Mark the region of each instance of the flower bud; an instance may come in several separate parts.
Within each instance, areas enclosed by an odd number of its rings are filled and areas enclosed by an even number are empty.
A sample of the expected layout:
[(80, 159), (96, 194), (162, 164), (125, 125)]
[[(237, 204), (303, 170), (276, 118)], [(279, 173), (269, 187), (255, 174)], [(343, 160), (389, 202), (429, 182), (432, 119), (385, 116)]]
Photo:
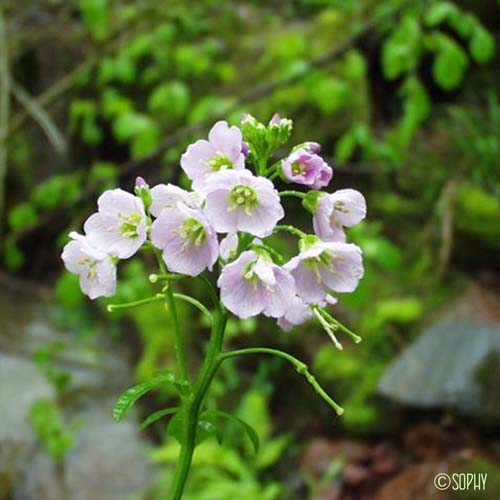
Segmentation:
[(152, 201), (149, 185), (146, 182), (142, 177), (139, 176), (136, 178), (134, 192), (142, 201), (147, 211), (151, 205)]

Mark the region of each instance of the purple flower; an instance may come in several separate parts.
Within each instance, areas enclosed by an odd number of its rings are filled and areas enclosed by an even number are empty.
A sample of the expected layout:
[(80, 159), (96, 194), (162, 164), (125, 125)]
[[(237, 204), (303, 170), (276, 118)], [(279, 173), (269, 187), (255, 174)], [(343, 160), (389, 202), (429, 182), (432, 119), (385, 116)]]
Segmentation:
[(352, 227), (362, 220), (366, 215), (366, 204), (364, 196), (358, 191), (351, 189), (343, 189), (330, 194), (326, 194), (319, 197), (315, 214), (313, 220), (314, 230), (317, 236), (326, 241), (345, 241), (345, 235), (343, 227)]
[(179, 202), (176, 207), (164, 208), (151, 226), (151, 241), (155, 246), (163, 251), (163, 257), (169, 271), (190, 276), (197, 276), (207, 268), (211, 270), (219, 255), (218, 243), (216, 234), (201, 211), (193, 209)]
[(298, 146), (294, 148), (294, 150), (303, 149), (312, 154), (318, 154), (321, 150), (321, 146), (319, 143), (311, 141), (307, 141)]
[(332, 168), (319, 156), (311, 152), (305, 148), (301, 148), (292, 152), (287, 159), (282, 161), (282, 169), (285, 176), (289, 181), (309, 186), (315, 189), (319, 189), (328, 185), (332, 177), (333, 173)]
[(182, 203), (191, 208), (199, 208), (199, 204), (195, 193), (186, 191), (178, 186), (171, 184), (160, 184), (155, 186), (150, 190), (151, 194), (152, 202), (149, 210), (153, 216), (158, 217), (164, 208), (169, 208), (176, 207), (178, 203)]
[(300, 325), (310, 320), (313, 316), (313, 312), (310, 306), (297, 296), (294, 296), (289, 307), (285, 312), (285, 314), (278, 319), (277, 323), (280, 328), (285, 331), (290, 331), (295, 326)]
[(75, 274), (79, 275), (79, 280), (81, 291), (92, 299), (104, 296), (108, 297), (114, 295), (116, 288), (116, 267), (113, 263), (109, 255), (91, 246), (87, 237), (74, 233), (70, 233), (71, 241), (65, 245), (62, 255), (62, 259), (68, 271)]
[(241, 318), (246, 318), (260, 314), (276, 318), (282, 317), (288, 309), (295, 294), (295, 284), (291, 275), (281, 267), (275, 264), (265, 256), (259, 256), (255, 251), (251, 250), (242, 253), (235, 261), (224, 266), (217, 283), (221, 291), (221, 301), (230, 311)]
[[(295, 326), (300, 325), (308, 321), (314, 317), (312, 305), (304, 302), (299, 296), (295, 296), (289, 308), (282, 317), (278, 318), (277, 324), (283, 331), (290, 331)], [(337, 304), (337, 299), (328, 294), (323, 301), (317, 303), (323, 307), (329, 304)]]
[(250, 233), (263, 238), (271, 234), (277, 222), (285, 216), (278, 193), (270, 180), (262, 177), (257, 177), (247, 170), (227, 170), (210, 176), (206, 184), (205, 191), (206, 197), (204, 210), (211, 223), (217, 232), (230, 233), (241, 231)]
[(235, 126), (229, 127), (226, 121), (219, 121), (212, 128), (209, 133), (208, 140), (199, 140), (189, 146), (181, 158), (181, 166), (188, 176), (193, 182), (193, 189), (198, 190), (203, 187), (209, 175), (214, 172), (229, 169), (244, 169), (245, 155), (243, 152), (245, 150), (240, 129)]
[(84, 229), (91, 245), (100, 250), (123, 259), (131, 257), (142, 245), (146, 239), (146, 217), (143, 203), (140, 198), (120, 189), (105, 191), (98, 199), (98, 212), (90, 216), (84, 224)]
[(362, 252), (358, 246), (341, 242), (324, 242), (316, 238), (313, 243), (307, 243), (299, 255), (291, 259), (284, 267), (289, 271), (295, 279), (297, 294), (307, 303), (319, 303), (327, 298), (330, 291), (339, 292), (350, 292), (354, 291), (363, 275)]

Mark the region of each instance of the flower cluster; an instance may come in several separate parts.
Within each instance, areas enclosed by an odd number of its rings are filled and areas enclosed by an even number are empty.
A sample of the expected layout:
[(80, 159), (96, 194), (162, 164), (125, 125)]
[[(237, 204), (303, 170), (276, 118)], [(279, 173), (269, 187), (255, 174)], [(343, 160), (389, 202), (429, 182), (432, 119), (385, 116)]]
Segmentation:
[[(240, 129), (219, 120), (210, 131), (208, 137), (189, 146), (179, 164), (191, 182), (191, 192), (171, 184), (160, 184), (150, 188), (143, 179), (138, 178), (134, 194), (118, 189), (106, 191), (98, 200), (98, 211), (84, 223), (84, 235), (70, 233), (71, 240), (64, 248), (62, 258), (68, 270), (79, 275), (82, 291), (91, 298), (114, 295), (116, 285), (116, 267), (119, 260), (129, 258), (142, 248), (151, 249), (161, 256), (168, 272), (195, 277), (217, 265), (219, 272), (217, 282), (222, 304), (241, 319), (262, 314), (276, 319), (280, 327), (285, 330), (316, 317), (338, 346), (334, 332), (339, 326), (324, 308), (337, 301), (333, 294), (352, 292), (363, 275), (362, 253), (359, 247), (346, 241), (345, 228), (355, 225), (365, 217), (366, 205), (362, 194), (350, 188), (331, 192), (318, 191), (328, 186), (334, 171), (321, 156), (319, 143), (309, 142), (298, 145), (284, 158), (269, 166), (272, 154), (289, 140), (292, 122), (275, 115), (266, 126), (249, 115), (244, 115)], [(298, 197), (312, 214), (313, 234), (307, 234), (291, 225), (278, 225), (285, 216), (282, 200), (287, 196)], [(299, 237), (298, 254), (287, 260), (272, 247), (267, 238), (279, 231), (287, 231)], [(278, 191), (275, 180), (282, 184), (305, 185), (308, 191)]]

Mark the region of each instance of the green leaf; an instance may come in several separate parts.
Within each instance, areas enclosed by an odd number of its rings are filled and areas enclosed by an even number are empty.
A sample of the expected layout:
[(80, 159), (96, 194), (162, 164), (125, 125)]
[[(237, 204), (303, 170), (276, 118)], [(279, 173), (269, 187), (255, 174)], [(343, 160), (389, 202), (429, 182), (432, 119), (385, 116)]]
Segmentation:
[(155, 152), (160, 142), (161, 133), (159, 128), (156, 125), (147, 132), (140, 134), (132, 140), (131, 149), (131, 154), (133, 159), (137, 160), (145, 157)]
[(5, 239), (4, 248), (4, 257), (7, 268), (12, 271), (16, 271), (22, 267), (26, 261), (26, 257), (24, 253), (20, 250), (16, 243), (15, 239), (9, 236)]
[(150, 95), (148, 102), (148, 109), (155, 114), (163, 114), (171, 120), (179, 119), (184, 116), (188, 109), (190, 102), (190, 97), (189, 90), (185, 84), (181, 81), (175, 81), (168, 83), (163, 83), (157, 86)]
[(384, 76), (391, 80), (396, 78), (405, 73), (410, 72), (416, 69), (420, 58), (421, 48), (421, 33), (419, 24), (416, 18), (408, 14), (402, 21), (397, 29), (385, 41), (382, 48), (382, 64)]
[(170, 408), (159, 410), (151, 414), (141, 423), (140, 428), (142, 431), (165, 416), (169, 415), (174, 414), (179, 410), (179, 406)]
[(101, 106), (102, 114), (105, 118), (110, 119), (114, 118), (120, 115), (131, 112), (133, 107), (132, 103), (130, 99), (124, 96), (117, 90), (113, 88), (108, 88), (102, 93)]
[(250, 425), (240, 418), (225, 412), (218, 410), (209, 410), (204, 413), (204, 415), (212, 415), (217, 417), (221, 417), (229, 420), (234, 423), (238, 426), (242, 428), (251, 441), (255, 451), (255, 453), (258, 453), (259, 447), (259, 438), (255, 430)]
[[(198, 420), (195, 441), (195, 445), (199, 444), (209, 437), (215, 437), (220, 444), (222, 441), (222, 435), (211, 416), (205, 412)], [(167, 427), (167, 434), (174, 438), (181, 444), (183, 440), (183, 429), (182, 425), (184, 416), (182, 412), (178, 412), (170, 421)]]
[(439, 2), (433, 4), (428, 10), (425, 15), (425, 24), (430, 27), (434, 27), (442, 23), (455, 15), (459, 10), (456, 5), (450, 2)]
[(120, 422), (128, 411), (137, 400), (159, 385), (164, 383), (168, 383), (174, 385), (176, 384), (176, 378), (170, 371), (163, 371), (155, 374), (152, 379), (130, 388), (121, 394), (114, 406), (113, 411), (113, 418), (116, 422)]
[(344, 105), (347, 103), (350, 93), (349, 86), (339, 78), (331, 77), (329, 78), (320, 78), (315, 84), (310, 86), (308, 95), (318, 108), (323, 115), (331, 115)]
[(135, 112), (130, 112), (119, 115), (113, 124), (113, 132), (118, 140), (124, 142), (132, 139), (141, 134), (147, 133), (150, 129), (154, 127), (154, 123), (152, 119), (145, 115)]
[(448, 90), (452, 89), (458, 86), (461, 82), (468, 64), (468, 60), (465, 52), (457, 43), (446, 35), (439, 33), (433, 36), (434, 44), (434, 49), (436, 53), (433, 66), (433, 75), (436, 81), (443, 89)]
[(262, 469), (269, 467), (277, 462), (289, 444), (290, 440), (288, 436), (280, 436), (276, 438), (266, 442), (257, 458), (256, 463), (257, 468)]
[(26, 202), (17, 205), (13, 207), (10, 211), (8, 215), (8, 220), (10, 228), (14, 231), (18, 231), (26, 227), (34, 225), (38, 222), (39, 217), (37, 212), (35, 208), (31, 203)]
[(29, 418), (31, 425), (35, 433), (48, 453), (52, 457), (57, 461), (61, 460), (64, 456), (73, 446), (75, 442), (74, 435), (74, 429), (68, 428), (65, 424), (60, 413), (59, 409), (54, 402), (48, 399), (39, 399), (31, 406)]
[(113, 131), (118, 140), (124, 142), (131, 141), (132, 158), (138, 159), (146, 156), (156, 150), (160, 140), (161, 132), (156, 122), (149, 117), (140, 113), (134, 112), (130, 112), (118, 116), (113, 125)]
[(353, 156), (357, 146), (357, 138), (355, 133), (351, 129), (341, 136), (338, 140), (336, 144), (335, 151), (335, 159), (342, 162), (351, 159)]
[(70, 203), (77, 199), (81, 192), (81, 175), (67, 174), (65, 175), (56, 175), (37, 185), (32, 195), (33, 201), (38, 208), (42, 210), (47, 210), (52, 209), (61, 204)]
[(426, 119), (430, 111), (430, 101), (424, 86), (417, 77), (409, 77), (402, 86), (401, 93), (404, 98), (404, 114), (399, 127), (398, 139), (400, 147), (406, 148), (419, 125)]
[(477, 24), (474, 28), (469, 43), (469, 50), (473, 58), (476, 62), (481, 64), (486, 62), (493, 57), (495, 50), (495, 41), (491, 34), (485, 29), (481, 25)]
[(92, 35), (97, 41), (102, 41), (107, 38), (108, 32), (108, 9), (107, 0), (80, 0), (80, 9), (84, 24), (89, 30)]

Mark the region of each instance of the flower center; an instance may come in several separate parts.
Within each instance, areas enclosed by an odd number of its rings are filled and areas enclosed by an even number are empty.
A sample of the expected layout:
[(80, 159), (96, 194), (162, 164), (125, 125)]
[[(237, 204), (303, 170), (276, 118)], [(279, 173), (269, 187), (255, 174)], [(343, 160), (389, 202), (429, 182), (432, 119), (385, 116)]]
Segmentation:
[(322, 284), (322, 278), (320, 270), (322, 268), (327, 268), (331, 273), (335, 273), (335, 260), (334, 256), (329, 253), (324, 251), (319, 256), (309, 258), (304, 260), (304, 265), (309, 268), (313, 270), (318, 284)]
[(257, 261), (252, 261), (245, 267), (243, 275), (244, 279), (251, 285), (253, 293), (257, 293), (258, 287), (260, 283), (259, 277), (257, 275), (254, 271), (254, 267)]
[(233, 162), (225, 155), (221, 153), (216, 153), (216, 155), (208, 162), (213, 171), (218, 171), (233, 168)]
[(187, 218), (184, 222), (180, 231), (179, 234), (185, 239), (195, 246), (199, 247), (203, 245), (206, 239), (206, 235), (205, 228), (199, 221), (193, 218)]
[(258, 205), (258, 196), (256, 190), (249, 186), (245, 185), (237, 185), (232, 188), (230, 194), (229, 198), (230, 210), (243, 209), (247, 215), (251, 215), (253, 209), (255, 209)]
[(86, 271), (87, 279), (92, 280), (96, 279), (97, 273), (97, 261), (88, 257), (81, 259), (78, 263), (79, 265), (84, 266), (86, 267)]
[(292, 163), (291, 168), (292, 174), (297, 175), (303, 175), (305, 170), (305, 164), (302, 163), (298, 161), (296, 161)]
[(139, 237), (138, 231), (138, 227), (142, 220), (142, 216), (138, 213), (134, 213), (127, 216), (119, 215), (122, 221), (119, 227), (119, 230), (122, 236), (128, 239), (135, 239)]

